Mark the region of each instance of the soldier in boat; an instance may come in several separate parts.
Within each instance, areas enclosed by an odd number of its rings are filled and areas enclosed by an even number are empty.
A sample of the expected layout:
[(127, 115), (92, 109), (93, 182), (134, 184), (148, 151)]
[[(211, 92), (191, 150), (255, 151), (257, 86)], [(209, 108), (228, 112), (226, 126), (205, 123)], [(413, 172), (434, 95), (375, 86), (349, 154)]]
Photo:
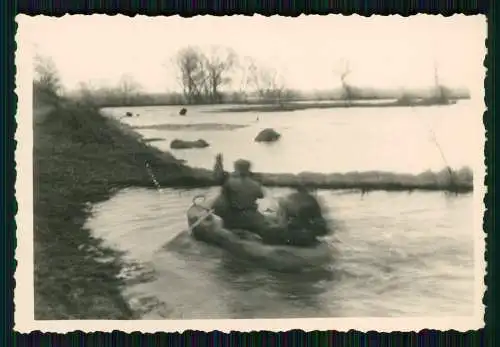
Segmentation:
[(279, 201), (279, 209), (281, 221), (286, 224), (288, 237), (296, 244), (305, 245), (311, 245), (317, 242), (317, 237), (326, 236), (330, 231), (327, 222), (323, 216), (321, 204), (305, 185), (300, 184), (294, 192)]
[(229, 175), (223, 171), (222, 157), (219, 153), (216, 158), (216, 164), (214, 168), (214, 172), (222, 187), (221, 192), (213, 204), (214, 212), (223, 219), (225, 227), (229, 229), (241, 229), (250, 231), (260, 236), (265, 244), (286, 244), (300, 246), (311, 246), (317, 242), (317, 237), (326, 235), (327, 231), (326, 223), (323, 217), (320, 205), (314, 196), (309, 193), (305, 186), (299, 186), (296, 192), (279, 201), (279, 208), (277, 221), (267, 218), (257, 210), (257, 200), (264, 198), (263, 186), (252, 177), (250, 161), (239, 159), (234, 164), (234, 173)]
[[(221, 169), (216, 174), (222, 186), (220, 194), (213, 205), (215, 213), (222, 218), (226, 227), (230, 229), (243, 229), (260, 234), (261, 230), (267, 227), (267, 222), (265, 218), (257, 209), (257, 200), (264, 198), (264, 194), (261, 184), (252, 178), (251, 171), (251, 163), (243, 159), (239, 159), (234, 164), (234, 172), (228, 175), (221, 173)], [(222, 158), (218, 155), (216, 160), (219, 164)]]

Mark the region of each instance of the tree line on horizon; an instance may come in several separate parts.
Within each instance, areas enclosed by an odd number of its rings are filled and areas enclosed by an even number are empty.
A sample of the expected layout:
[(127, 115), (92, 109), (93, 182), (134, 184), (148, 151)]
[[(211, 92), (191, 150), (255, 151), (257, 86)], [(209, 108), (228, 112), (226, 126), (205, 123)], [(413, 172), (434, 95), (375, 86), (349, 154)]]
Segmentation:
[(150, 93), (144, 92), (141, 86), (132, 76), (123, 75), (116, 85), (108, 87), (95, 87), (89, 82), (81, 82), (78, 89), (74, 91), (64, 91), (57, 68), (51, 58), (39, 56), (35, 57), (35, 67), (34, 88), (50, 98), (63, 94), (82, 102), (93, 104), (100, 107), (111, 106), (181, 105), (234, 103), (268, 103), (281, 104), (292, 101), (318, 100), (343, 100), (347, 102), (363, 99), (386, 99), (395, 98), (399, 99), (428, 98), (436, 97), (437, 92), (441, 98), (458, 99), (470, 97), (468, 90), (437, 85), (426, 89), (412, 90), (402, 88), (391, 90), (376, 88), (363, 88), (352, 85), (347, 78), (351, 72), (348, 60), (337, 73), (341, 87), (328, 90), (310, 92), (298, 91), (287, 87), (285, 77), (276, 70), (258, 63), (251, 57), (240, 58), (232, 48), (214, 46), (207, 50), (192, 46), (187, 46), (177, 51), (167, 66), (174, 69), (180, 92)]

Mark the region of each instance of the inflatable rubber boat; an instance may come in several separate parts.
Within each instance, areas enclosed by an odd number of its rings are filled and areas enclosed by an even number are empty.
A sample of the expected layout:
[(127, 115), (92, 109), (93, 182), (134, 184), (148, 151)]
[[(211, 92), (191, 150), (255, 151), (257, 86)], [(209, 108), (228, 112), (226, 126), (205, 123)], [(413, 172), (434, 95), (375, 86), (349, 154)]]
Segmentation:
[[(257, 262), (274, 269), (285, 270), (295, 270), (314, 267), (321, 267), (327, 264), (332, 260), (333, 254), (333, 250), (326, 241), (318, 241), (314, 246), (308, 247), (301, 247), (286, 245), (275, 245), (265, 244), (260, 236), (254, 233), (244, 230), (230, 230), (224, 227), (223, 219), (213, 213), (210, 204), (206, 204), (205, 202), (197, 203), (195, 198), (192, 205), (187, 209), (187, 218), (190, 232), (195, 239), (213, 245), (220, 247), (237, 257), (245, 258), (253, 262)], [(269, 215), (265, 218), (275, 219), (276, 216)]]

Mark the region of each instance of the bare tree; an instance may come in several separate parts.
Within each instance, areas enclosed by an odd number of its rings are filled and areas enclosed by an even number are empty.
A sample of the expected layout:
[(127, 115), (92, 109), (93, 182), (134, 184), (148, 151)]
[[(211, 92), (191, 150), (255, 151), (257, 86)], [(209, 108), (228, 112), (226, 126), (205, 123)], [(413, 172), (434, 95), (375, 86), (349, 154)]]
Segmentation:
[(354, 89), (349, 83), (347, 79), (349, 75), (350, 75), (352, 71), (350, 67), (350, 63), (348, 60), (342, 62), (342, 66), (339, 70), (335, 71), (339, 76), (340, 78), (342, 89), (342, 98), (346, 101), (348, 105), (350, 105), (354, 96)]
[(189, 46), (179, 51), (175, 58), (175, 63), (179, 71), (179, 80), (187, 103), (191, 104), (201, 101), (204, 93), (208, 92), (207, 83), (207, 74), (205, 70), (204, 62), (205, 58), (200, 50)]
[(248, 102), (249, 85), (251, 88), (252, 80), (251, 69), (255, 64), (252, 58), (248, 57), (244, 57), (237, 65), (239, 82), (238, 91), (236, 94), (238, 94), (238, 98), (245, 103)]
[(77, 96), (79, 100), (85, 104), (90, 105), (95, 103), (96, 102), (95, 97), (95, 89), (91, 84), (90, 82), (80, 82), (79, 85), (78, 92)]
[(205, 57), (204, 62), (206, 74), (207, 74), (206, 85), (209, 89), (208, 91), (211, 102), (221, 102), (220, 87), (231, 82), (231, 78), (229, 74), (233, 69), (237, 63), (237, 56), (233, 50), (227, 48), (217, 47), (212, 47), (210, 53)]
[(53, 96), (58, 96), (62, 88), (60, 80), (59, 73), (52, 59), (48, 57), (45, 57), (40, 55), (36, 55), (34, 59), (34, 64), (35, 76), (34, 81), (35, 87), (47, 94)]
[(277, 103), (282, 104), (284, 98), (287, 94), (285, 82), (282, 76), (274, 69), (259, 67), (253, 62), (249, 68), (250, 82), (256, 90), (261, 100), (268, 101), (273, 101)]
[(237, 56), (234, 51), (228, 48), (218, 47), (215, 46), (211, 48), (208, 54), (206, 54), (196, 47), (189, 46), (180, 50), (176, 55), (174, 59), (174, 64), (178, 72), (178, 79), (187, 103), (198, 103), (204, 101), (209, 101), (215, 103), (221, 101), (221, 87), (230, 83), (232, 79), (230, 74), (237, 64)]
[(441, 83), (438, 69), (439, 69), (438, 63), (434, 60), (434, 78), (435, 90), (433, 100), (434, 98), (436, 102), (441, 104), (445, 104), (449, 103), (449, 90)]
[(141, 88), (139, 84), (129, 75), (123, 75), (118, 84), (117, 89), (118, 96), (123, 104), (124, 105), (130, 105), (134, 98), (135, 98), (139, 95)]

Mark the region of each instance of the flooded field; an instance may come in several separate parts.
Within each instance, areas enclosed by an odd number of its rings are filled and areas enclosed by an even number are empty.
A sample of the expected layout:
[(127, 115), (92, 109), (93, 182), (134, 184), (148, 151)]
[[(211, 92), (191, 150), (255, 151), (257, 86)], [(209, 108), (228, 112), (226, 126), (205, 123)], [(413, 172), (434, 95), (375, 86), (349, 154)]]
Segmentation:
[[(428, 169), (438, 171), (449, 165), (454, 168), (465, 166), (474, 166), (478, 150), (482, 145), (479, 141), (479, 133), (482, 129), (482, 108), (476, 101), (465, 100), (451, 106), (420, 107), (311, 109), (292, 112), (237, 113), (215, 112), (219, 106), (189, 106), (187, 116), (178, 116), (180, 106), (121, 108), (105, 109), (105, 113), (115, 117), (121, 117), (128, 111), (141, 116), (120, 119), (133, 127), (146, 138), (156, 139), (150, 144), (164, 150), (169, 150), (178, 158), (187, 160), (188, 164), (195, 167), (212, 168), (214, 157), (218, 152), (223, 152), (226, 164), (230, 168), (232, 162), (241, 157), (251, 160), (256, 171), (264, 172), (297, 173), (303, 171), (331, 173), (338, 172), (377, 170), (404, 173), (419, 173)], [(170, 142), (175, 139), (194, 140), (202, 138), (210, 144), (209, 148), (184, 150), (170, 150)], [(271, 144), (255, 143), (254, 138), (263, 128), (275, 128), (282, 136), (278, 142)]]

